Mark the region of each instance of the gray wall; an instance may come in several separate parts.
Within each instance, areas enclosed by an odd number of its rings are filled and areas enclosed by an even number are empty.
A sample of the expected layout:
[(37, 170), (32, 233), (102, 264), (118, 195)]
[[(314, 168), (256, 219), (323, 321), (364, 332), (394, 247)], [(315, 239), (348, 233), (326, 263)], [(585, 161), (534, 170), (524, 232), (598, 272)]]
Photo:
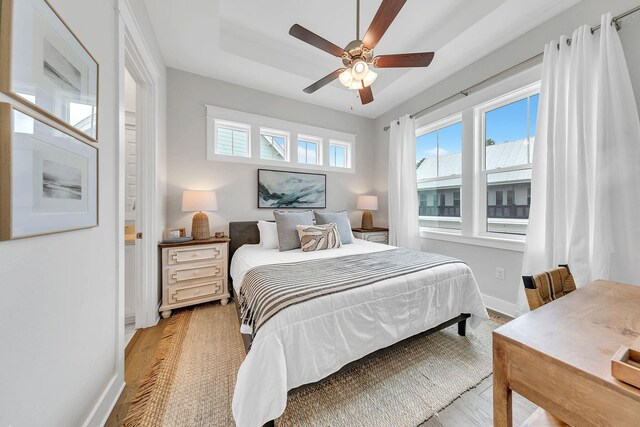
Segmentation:
[[(615, 16), (638, 5), (638, 0), (610, 0), (605, 2), (598, 0), (584, 0), (578, 4), (445, 80), (377, 118), (375, 122), (375, 149), (374, 164), (377, 172), (374, 178), (375, 191), (380, 197), (380, 209), (377, 218), (379, 224), (387, 224), (388, 139), (390, 135), (381, 129), (402, 115), (414, 113), (542, 51), (545, 44), (552, 40), (557, 40), (561, 34), (571, 34), (579, 25), (586, 24), (594, 25), (599, 24), (601, 13), (610, 12)], [(516, 301), (517, 291), (521, 285), (520, 276), (522, 253), (498, 249), (490, 249), (480, 246), (423, 239), (423, 249), (457, 257), (468, 262), (473, 269), (483, 294), (490, 297), (488, 301), (495, 299), (503, 310), (511, 310)], [(640, 38), (640, 15), (636, 14), (623, 21), (623, 28), (619, 33), (624, 47), (637, 101), (640, 105), (640, 51), (637, 42)], [(505, 281), (495, 279), (495, 267), (505, 267)]]
[[(356, 196), (373, 191), (373, 170), (370, 166), (373, 161), (373, 120), (349, 115), (336, 111), (170, 68), (167, 73), (168, 77), (168, 146), (167, 150), (168, 174), (167, 223), (171, 226), (185, 226), (189, 234), (193, 213), (181, 213), (181, 196), (184, 189), (211, 189), (217, 191), (219, 211), (209, 213), (211, 229), (215, 231), (227, 231), (229, 221), (242, 220), (273, 219), (272, 210), (257, 208), (257, 173), (258, 165), (212, 161), (206, 159), (206, 131), (205, 104), (351, 133), (357, 135), (356, 156), (356, 173), (327, 172), (327, 210), (334, 211), (348, 209), (351, 213), (352, 224), (359, 225), (360, 213), (355, 210)], [(269, 165), (268, 169), (278, 169)], [(287, 166), (284, 170), (294, 170)]]

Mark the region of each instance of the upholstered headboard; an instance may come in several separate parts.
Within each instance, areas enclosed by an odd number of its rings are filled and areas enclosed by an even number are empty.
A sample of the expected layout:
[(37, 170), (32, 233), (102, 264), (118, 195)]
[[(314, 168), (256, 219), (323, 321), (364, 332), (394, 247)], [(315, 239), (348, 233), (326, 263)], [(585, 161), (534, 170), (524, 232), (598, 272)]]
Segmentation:
[(242, 221), (238, 222), (229, 222), (229, 236), (231, 240), (229, 248), (229, 262), (230, 262), (236, 250), (245, 244), (258, 244), (260, 240), (259, 230), (257, 226), (257, 221)]

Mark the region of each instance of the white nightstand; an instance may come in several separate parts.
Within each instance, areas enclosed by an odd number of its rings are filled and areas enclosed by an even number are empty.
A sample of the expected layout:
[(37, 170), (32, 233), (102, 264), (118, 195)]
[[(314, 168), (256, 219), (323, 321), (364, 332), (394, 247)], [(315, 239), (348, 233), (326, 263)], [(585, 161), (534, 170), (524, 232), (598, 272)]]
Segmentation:
[(194, 240), (186, 243), (164, 244), (159, 245), (162, 251), (162, 303), (160, 310), (163, 318), (170, 317), (172, 309), (211, 301), (220, 300), (223, 305), (227, 304), (230, 297), (227, 281), (228, 247), (229, 238), (225, 237), (202, 240)]
[(376, 227), (371, 230), (359, 228), (352, 228), (353, 233), (356, 238), (377, 243), (388, 244), (388, 228), (383, 228)]

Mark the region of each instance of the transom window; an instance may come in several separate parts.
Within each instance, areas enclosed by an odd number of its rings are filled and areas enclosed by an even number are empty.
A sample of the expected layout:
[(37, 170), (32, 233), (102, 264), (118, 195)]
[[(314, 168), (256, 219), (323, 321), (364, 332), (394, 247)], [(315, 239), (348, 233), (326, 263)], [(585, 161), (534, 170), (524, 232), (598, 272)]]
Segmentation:
[(207, 131), (206, 148), (207, 160), (223, 162), (243, 163), (277, 167), (294, 167), (302, 169), (332, 171), (343, 173), (355, 173), (355, 163), (356, 135), (336, 130), (323, 128), (290, 121), (207, 105), (206, 127)]
[(322, 164), (321, 157), (321, 139), (319, 138), (301, 135), (298, 135), (298, 163), (315, 165)]
[(462, 118), (458, 115), (416, 130), (416, 171), (418, 187), (419, 213), (420, 227), (461, 230), (461, 202), (460, 198), (462, 182)]
[(344, 168), (350, 168), (350, 145), (341, 142), (335, 141), (331, 141), (329, 147), (329, 164), (331, 167)]
[(284, 161), (288, 160), (289, 136), (287, 132), (277, 130), (265, 129), (260, 129), (260, 158), (267, 160)]
[(244, 124), (215, 120), (215, 153), (221, 155), (243, 157), (250, 157), (250, 127)]

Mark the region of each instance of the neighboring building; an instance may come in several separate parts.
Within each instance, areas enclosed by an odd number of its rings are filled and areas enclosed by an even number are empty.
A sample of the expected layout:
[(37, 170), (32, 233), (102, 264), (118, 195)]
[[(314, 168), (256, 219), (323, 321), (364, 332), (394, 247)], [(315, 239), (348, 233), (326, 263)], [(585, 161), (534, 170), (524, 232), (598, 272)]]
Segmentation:
[[(247, 131), (242, 131), (220, 127), (218, 130), (218, 149), (217, 154), (239, 156), (248, 156), (247, 149), (248, 145), (247, 141), (248, 135)], [(281, 161), (285, 159), (284, 137), (280, 137), (260, 134), (260, 158), (267, 160), (276, 160)]]
[[(417, 173), (420, 226), (460, 229), (461, 181), (461, 153), (453, 153), (420, 160), (417, 165)], [(529, 214), (531, 195), (531, 170), (526, 170), (488, 174), (487, 180), (487, 205), (488, 231), (524, 234)], [(529, 144), (527, 139), (486, 146), (487, 169), (492, 169), (530, 163), (533, 151), (533, 143)]]

